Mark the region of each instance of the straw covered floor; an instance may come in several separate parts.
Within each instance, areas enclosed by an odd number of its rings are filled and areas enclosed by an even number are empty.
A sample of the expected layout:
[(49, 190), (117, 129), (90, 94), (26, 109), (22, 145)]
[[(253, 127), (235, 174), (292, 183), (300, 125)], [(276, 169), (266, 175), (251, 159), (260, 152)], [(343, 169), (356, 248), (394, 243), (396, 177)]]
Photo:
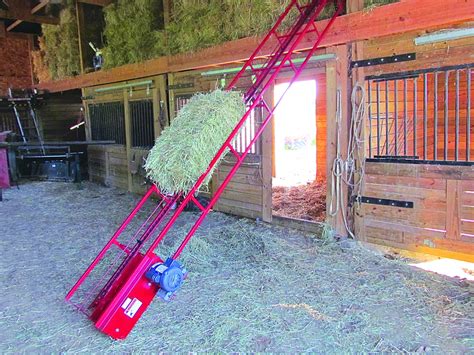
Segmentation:
[[(365, 249), (352, 240), (335, 241), (328, 236), (312, 235), (212, 212), (183, 254), (181, 259), (191, 273), (174, 301), (166, 304), (156, 299), (125, 341), (114, 341), (97, 331), (91, 322), (64, 302), (66, 293), (137, 201), (139, 196), (85, 182), (81, 188), (73, 184), (36, 182), (22, 185), (4, 192), (5, 201), (0, 203), (0, 227), (2, 258), (0, 273), (0, 285), (2, 304), (0, 311), (0, 353), (73, 352), (95, 353), (112, 352), (238, 351), (307, 352), (325, 353), (393, 351), (397, 352), (430, 351), (440, 353), (468, 351), (473, 345), (473, 307), (471, 299), (473, 285), (458, 279), (450, 279), (413, 268), (404, 260), (393, 260)], [(170, 234), (160, 251), (166, 254), (176, 242), (176, 232), (190, 227), (193, 213), (187, 212), (178, 222), (177, 230)]]

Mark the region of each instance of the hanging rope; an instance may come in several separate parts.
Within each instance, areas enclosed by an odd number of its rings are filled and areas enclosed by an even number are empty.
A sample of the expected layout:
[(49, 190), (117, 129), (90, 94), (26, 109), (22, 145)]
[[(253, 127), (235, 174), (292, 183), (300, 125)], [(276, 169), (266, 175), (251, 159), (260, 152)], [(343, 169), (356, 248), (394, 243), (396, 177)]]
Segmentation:
[(337, 91), (336, 100), (336, 156), (333, 162), (331, 172), (331, 196), (328, 214), (334, 218), (339, 212), (341, 212), (345, 228), (351, 237), (356, 238), (349, 225), (347, 217), (347, 210), (344, 208), (345, 202), (349, 200), (344, 196), (343, 184), (347, 185), (350, 197), (356, 196), (356, 201), (360, 200), (362, 185), (364, 179), (365, 165), (364, 130), (364, 118), (366, 114), (365, 89), (360, 84), (356, 84), (353, 89), (351, 96), (352, 115), (351, 117), (348, 141), (346, 160), (343, 159), (341, 152), (341, 145), (342, 103), (342, 97), (340, 89)]

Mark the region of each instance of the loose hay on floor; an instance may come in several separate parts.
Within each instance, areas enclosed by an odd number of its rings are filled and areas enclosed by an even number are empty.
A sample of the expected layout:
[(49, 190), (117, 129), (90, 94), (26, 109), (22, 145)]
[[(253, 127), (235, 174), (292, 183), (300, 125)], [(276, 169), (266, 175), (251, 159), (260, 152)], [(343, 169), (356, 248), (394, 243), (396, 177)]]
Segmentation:
[(275, 186), (272, 190), (272, 206), (273, 214), (279, 216), (313, 221), (324, 222), (326, 215), (326, 182), (317, 180), (310, 183), (303, 185), (289, 187), (283, 186)]
[[(79, 191), (76, 185), (57, 183), (32, 183), (4, 192), (5, 201), (0, 203), (2, 260), (0, 276), (2, 307), (0, 311), (1, 333), (0, 352), (124, 352), (253, 351), (334, 353), (432, 350), (437, 353), (469, 351), (473, 344), (473, 307), (469, 292), (473, 291), (472, 284), (428, 273), (412, 268), (400, 260), (389, 260), (366, 250), (352, 242), (341, 244), (315, 236), (212, 212), (181, 257), (191, 274), (175, 300), (168, 304), (155, 300), (126, 341), (113, 341), (96, 330), (91, 322), (63, 302), (65, 294), (136, 202), (139, 197), (88, 183)], [(186, 212), (176, 231), (169, 235), (161, 251), (165, 256), (178, 240), (173, 238), (178, 232), (190, 227), (193, 214)]]

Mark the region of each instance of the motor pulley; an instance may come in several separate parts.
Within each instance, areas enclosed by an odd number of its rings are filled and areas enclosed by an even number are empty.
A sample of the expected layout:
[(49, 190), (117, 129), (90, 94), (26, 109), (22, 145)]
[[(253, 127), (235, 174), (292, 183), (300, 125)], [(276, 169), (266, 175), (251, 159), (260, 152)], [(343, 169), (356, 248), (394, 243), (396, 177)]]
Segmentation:
[(169, 301), (175, 292), (180, 288), (184, 281), (187, 275), (187, 270), (179, 262), (169, 257), (165, 263), (157, 263), (153, 264), (145, 276), (154, 283), (159, 285), (160, 287), (158, 294), (159, 297), (166, 301)]

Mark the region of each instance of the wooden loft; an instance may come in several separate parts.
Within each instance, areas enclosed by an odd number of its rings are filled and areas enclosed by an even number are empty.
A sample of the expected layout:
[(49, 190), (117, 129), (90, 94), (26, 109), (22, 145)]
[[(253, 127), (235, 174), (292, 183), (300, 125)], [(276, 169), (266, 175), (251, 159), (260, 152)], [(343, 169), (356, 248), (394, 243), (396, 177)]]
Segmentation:
[[(46, 6), (53, 2), (50, 0), (10, 0), (7, 2), (0, 2), (0, 37), (4, 37), (11, 34), (15, 36), (27, 34), (40, 34), (42, 29), (37, 25), (46, 24), (55, 25), (59, 24), (59, 19), (56, 17), (43, 15), (41, 14)], [(77, 0), (77, 3), (81, 3), (99, 6), (106, 6), (112, 3), (114, 0)]]
[[(31, 33), (29, 34), (39, 33), (40, 29), (39, 24), (46, 24), (55, 25), (59, 24), (59, 18), (51, 16), (40, 15), (41, 11), (50, 3), (50, 0), (33, 1), (27, 0), (10, 0), (7, 5), (0, 7), (0, 26), (3, 27), (3, 32), (8, 33)], [(21, 24), (26, 24), (23, 30), (19, 30)]]
[[(399, 2), (382, 6), (373, 9), (351, 13), (340, 17), (334, 24), (323, 42), (322, 46), (327, 47), (411, 31), (423, 30), (474, 20), (474, 0), (446, 0), (442, 1), (422, 0), (402, 0)], [(81, 75), (71, 78), (39, 84), (37, 88), (54, 92), (58, 92), (129, 80), (166, 73), (213, 67), (243, 61), (252, 53), (260, 39), (255, 37), (251, 37), (229, 42), (194, 53), (189, 53), (157, 58), (140, 63), (126, 65), (111, 69)], [(309, 35), (299, 49), (303, 51), (311, 46), (314, 40), (313, 36)], [(317, 26), (322, 27), (326, 20), (317, 22)]]

